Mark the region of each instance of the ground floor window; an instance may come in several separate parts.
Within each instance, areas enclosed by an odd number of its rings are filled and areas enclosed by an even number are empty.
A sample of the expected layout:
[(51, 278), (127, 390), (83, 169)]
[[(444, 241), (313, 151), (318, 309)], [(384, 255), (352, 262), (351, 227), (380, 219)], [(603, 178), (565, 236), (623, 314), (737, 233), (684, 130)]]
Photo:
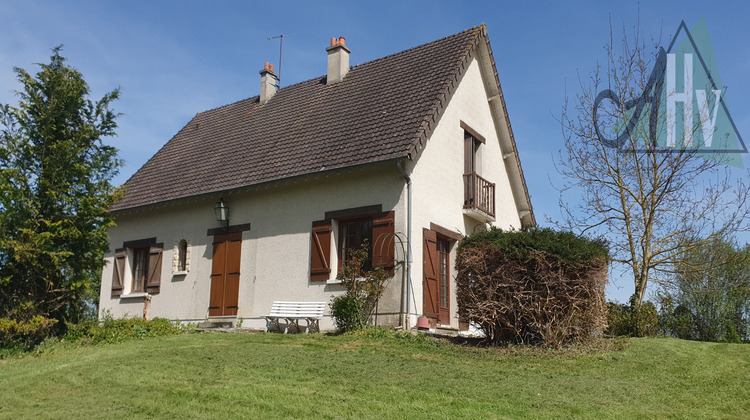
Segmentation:
[(395, 265), (395, 211), (389, 211), (383, 212), (381, 204), (363, 207), (330, 211), (325, 213), (326, 219), (312, 222), (310, 265), (310, 281), (325, 281), (336, 278), (335, 267), (341, 268), (349, 259), (352, 251), (361, 247), (363, 243), (368, 243), (368, 255), (362, 269), (367, 271), (380, 266), (393, 276)]
[(362, 267), (362, 271), (370, 271), (373, 267), (372, 261), (373, 249), (373, 218), (369, 217), (355, 220), (345, 220), (339, 221), (339, 233), (340, 243), (338, 256), (340, 256), (339, 261), (341, 268), (350, 260), (351, 251), (355, 250), (367, 243), (368, 251), (368, 257)]
[(148, 246), (143, 248), (135, 248), (132, 252), (133, 257), (132, 268), (132, 292), (144, 292), (148, 274), (149, 256), (149, 250)]
[(159, 293), (160, 289), (163, 247), (163, 243), (156, 243), (156, 238), (144, 239), (124, 242), (122, 248), (115, 250), (111, 291), (113, 296), (124, 296), (134, 293)]

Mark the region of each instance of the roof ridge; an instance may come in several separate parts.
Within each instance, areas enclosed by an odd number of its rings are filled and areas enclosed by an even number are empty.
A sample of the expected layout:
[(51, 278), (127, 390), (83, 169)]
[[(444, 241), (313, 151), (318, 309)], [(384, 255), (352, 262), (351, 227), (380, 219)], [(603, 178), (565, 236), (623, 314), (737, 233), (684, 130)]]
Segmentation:
[(387, 59), (407, 53), (411, 52), (416, 49), (421, 48), (440, 42), (447, 40), (449, 38), (456, 37), (470, 31), (477, 30), (477, 29), (481, 30), (481, 26), (476, 26), (444, 37), (439, 39), (428, 42), (400, 51), (384, 56), (362, 63), (356, 65), (351, 67), (353, 68), (368, 64)]
[[(470, 31), (479, 31), (475, 33), (480, 35), (485, 23), (483, 23), (479, 26), (475, 26), (450, 35), (445, 36), (445, 37), (418, 45), (405, 50), (400, 51), (387, 55), (376, 58), (372, 60), (357, 64), (349, 67), (352, 69), (377, 62), (411, 52), (416, 49), (447, 40), (447, 39), (458, 36)], [(326, 73), (318, 76), (295, 83), (278, 89), (276, 93), (302, 84), (320, 80), (326, 77)], [(195, 115), (217, 110), (248, 100), (255, 98), (259, 98), (259, 95), (249, 97), (227, 104), (199, 112)]]

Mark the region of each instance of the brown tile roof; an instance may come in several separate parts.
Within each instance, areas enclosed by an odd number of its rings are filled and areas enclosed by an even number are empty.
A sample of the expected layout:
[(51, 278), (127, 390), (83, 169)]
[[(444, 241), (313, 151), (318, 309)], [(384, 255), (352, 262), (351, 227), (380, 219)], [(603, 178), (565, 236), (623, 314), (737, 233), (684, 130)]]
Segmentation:
[(357, 165), (406, 157), (410, 154), (415, 157), (454, 90), (480, 39), (486, 39), (486, 29), (483, 25), (405, 51), (352, 67), (341, 82), (327, 86), (325, 76), (282, 88), (262, 107), (257, 96), (198, 114), (124, 184), (125, 194), (111, 209), (121, 210), (193, 196), (225, 191), (286, 178)]

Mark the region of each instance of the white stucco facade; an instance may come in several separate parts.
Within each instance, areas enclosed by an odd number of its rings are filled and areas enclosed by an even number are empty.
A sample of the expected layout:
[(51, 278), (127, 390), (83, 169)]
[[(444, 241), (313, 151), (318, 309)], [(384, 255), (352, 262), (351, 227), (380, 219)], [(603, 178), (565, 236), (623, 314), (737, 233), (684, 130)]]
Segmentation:
[[(151, 297), (149, 316), (190, 322), (208, 319), (213, 237), (207, 234), (208, 229), (219, 227), (212, 209), (220, 197), (230, 206), (230, 225), (251, 224), (250, 229), (242, 232), (238, 319), (243, 318), (243, 327), (263, 329), (265, 325), (262, 315), (269, 314), (273, 300), (304, 301), (328, 301), (336, 294), (343, 292), (343, 288), (333, 282), (310, 282), (311, 222), (323, 219), (325, 212), (380, 204), (383, 209), (395, 211), (396, 231), (404, 231), (405, 209), (404, 180), (393, 161), (379, 164), (275, 183), (242, 191), (198, 199), (186, 200), (141, 211), (133, 211), (117, 215), (117, 226), (110, 229), (110, 249), (119, 248), (125, 242), (155, 237), (164, 247), (160, 292)], [(106, 257), (107, 265), (103, 270), (100, 315), (109, 314), (114, 317), (142, 316), (145, 301), (143, 296), (128, 297), (131, 273), (127, 263), (123, 296), (111, 296), (114, 256), (111, 251)], [(186, 239), (190, 247), (190, 270), (185, 274), (173, 275), (174, 244)], [(391, 282), (395, 292), (389, 290), (387, 295), (398, 302), (401, 285)], [(321, 329), (333, 328), (327, 316), (321, 323)], [(337, 239), (335, 232), (330, 255), (335, 256)], [(335, 278), (337, 266), (333, 257), (331, 278)], [(398, 311), (398, 303), (390, 305), (384, 302), (385, 307)], [(396, 277), (401, 277), (397, 267)]]
[[(379, 306), (379, 324), (396, 326), (407, 304), (409, 308), (408, 324), (413, 327), (423, 308), (423, 230), (435, 226), (463, 235), (485, 228), (486, 224), (464, 213), (464, 124), (485, 138), (485, 142), (479, 147), (477, 173), (495, 185), (495, 220), (489, 224), (506, 229), (519, 229), (522, 224), (513, 190), (518, 188), (509, 178), (503, 157), (501, 124), (488, 99), (486, 68), (481, 64), (481, 51), (470, 63), (418, 157), (412, 161), (402, 161), (411, 181), (411, 232), (407, 232), (408, 218), (408, 184), (394, 160), (266, 184), (241, 190), (161, 204), (116, 214), (117, 226), (109, 229), (110, 247), (113, 251), (127, 242), (151, 238), (164, 245), (160, 291), (151, 296), (148, 316), (188, 322), (202, 321), (208, 318), (212, 263), (212, 237), (207, 230), (220, 226), (214, 216), (213, 205), (221, 198), (230, 206), (230, 225), (251, 224), (242, 234), (238, 307), (236, 319), (242, 319), (242, 327), (262, 329), (266, 326), (262, 315), (269, 313), (273, 300), (330, 302), (331, 297), (344, 291), (336, 282), (314, 282), (310, 280), (311, 228), (313, 222), (324, 219), (326, 212), (377, 205), (385, 212), (393, 210), (396, 236), (395, 273)], [(121, 297), (111, 295), (115, 252), (109, 252), (103, 273), (99, 316), (107, 314), (115, 317), (142, 316), (147, 298), (130, 293), (131, 264), (126, 264)], [(450, 320), (444, 327), (457, 329), (455, 289), (455, 259), (457, 243), (454, 239), (450, 251)], [(190, 246), (188, 272), (174, 274), (175, 246), (184, 238)], [(331, 245), (331, 279), (336, 277), (338, 230), (334, 219)], [(406, 256), (401, 247), (401, 241), (412, 250), (410, 297), (406, 295)], [(328, 313), (320, 324), (322, 330), (333, 329), (333, 323)]]
[[(474, 59), (469, 66), (418, 159), (411, 164), (411, 175), (413, 192), (412, 247), (414, 254), (414, 263), (412, 267), (412, 277), (416, 287), (415, 296), (417, 311), (421, 311), (423, 306), (423, 295), (422, 284), (424, 260), (422, 242), (423, 229), (430, 229), (431, 223), (464, 235), (469, 235), (479, 229), (485, 229), (484, 223), (463, 213), (464, 191), (464, 130), (461, 126), (461, 121), (486, 138), (486, 142), (478, 148), (479, 157), (477, 171), (482, 177), (495, 184), (495, 220), (488, 224), (505, 229), (521, 229), (521, 222), (513, 197), (498, 137), (498, 131), (493, 118), (478, 61)], [(457, 307), (455, 295), (455, 261), (457, 244), (452, 242), (450, 264), (450, 327), (458, 329)]]

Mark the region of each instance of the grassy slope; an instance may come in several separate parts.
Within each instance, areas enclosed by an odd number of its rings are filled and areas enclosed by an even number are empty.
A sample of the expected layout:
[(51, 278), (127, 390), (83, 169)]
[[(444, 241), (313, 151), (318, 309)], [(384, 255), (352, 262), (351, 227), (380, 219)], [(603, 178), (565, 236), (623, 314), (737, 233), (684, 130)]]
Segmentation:
[(606, 417), (627, 418), (744, 417), (750, 409), (750, 345), (703, 343), (666, 339), (630, 339), (623, 349), (585, 354), (513, 354), (493, 349), (475, 349), (395, 339), (264, 334), (198, 334), (148, 339), (104, 346), (58, 348), (42, 356), (0, 361), (0, 418), (62, 417), (257, 418), (483, 418)]

